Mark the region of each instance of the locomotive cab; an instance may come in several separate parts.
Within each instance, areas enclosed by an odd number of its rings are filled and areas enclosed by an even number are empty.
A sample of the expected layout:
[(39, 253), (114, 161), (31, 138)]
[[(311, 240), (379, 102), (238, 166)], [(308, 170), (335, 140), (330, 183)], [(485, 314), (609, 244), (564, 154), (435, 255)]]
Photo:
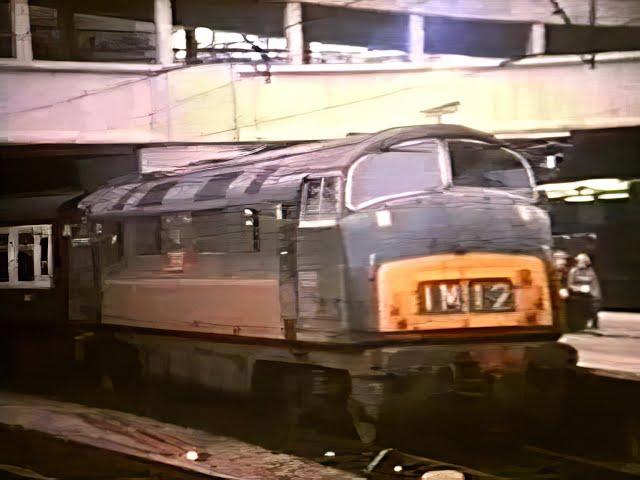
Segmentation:
[[(301, 252), (315, 243), (323, 243), (322, 255), (331, 256), (326, 234), (310, 233), (309, 230), (332, 230), (340, 237), (343, 257), (333, 263), (344, 263), (344, 303), (341, 314), (346, 317), (352, 338), (373, 339), (372, 334), (414, 334), (440, 331), (465, 335), (495, 333), (499, 335), (558, 331), (559, 325), (553, 280), (547, 257), (550, 235), (549, 221), (546, 213), (535, 205), (534, 179), (527, 161), (519, 154), (497, 143), (485, 139), (456, 137), (427, 137), (384, 142), (359, 154), (344, 172), (332, 172), (307, 178), (303, 186), (300, 225)], [(310, 275), (317, 283), (317, 276), (301, 272), (308, 288)], [(304, 309), (300, 327), (305, 327)]]

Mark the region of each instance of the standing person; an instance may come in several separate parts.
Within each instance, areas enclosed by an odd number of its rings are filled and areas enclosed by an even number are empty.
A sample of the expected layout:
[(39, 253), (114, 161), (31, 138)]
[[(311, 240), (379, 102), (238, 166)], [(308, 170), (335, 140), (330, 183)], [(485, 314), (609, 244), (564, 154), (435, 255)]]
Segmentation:
[(566, 251), (562, 250), (557, 250), (553, 252), (552, 258), (554, 266), (556, 270), (560, 284), (560, 288), (564, 290), (568, 289), (567, 284), (569, 268), (569, 255)]
[(570, 294), (569, 301), (570, 324), (575, 325), (578, 321), (581, 328), (587, 327), (597, 328), (598, 324), (598, 312), (601, 295), (599, 283), (595, 271), (591, 265), (590, 257), (584, 253), (580, 253), (575, 258), (575, 264), (569, 271), (567, 277), (567, 284)]

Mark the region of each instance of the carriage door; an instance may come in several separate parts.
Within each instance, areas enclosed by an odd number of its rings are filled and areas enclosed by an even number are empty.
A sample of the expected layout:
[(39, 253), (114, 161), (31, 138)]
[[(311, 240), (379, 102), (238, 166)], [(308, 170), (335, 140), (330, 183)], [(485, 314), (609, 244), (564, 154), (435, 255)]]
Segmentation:
[(285, 338), (291, 340), (296, 340), (296, 323), (298, 315), (297, 306), (297, 266), (296, 253), (297, 231), (297, 205), (280, 204), (276, 208), (276, 218), (278, 222), (278, 243), (279, 265), (279, 284), (281, 315), (283, 321)]

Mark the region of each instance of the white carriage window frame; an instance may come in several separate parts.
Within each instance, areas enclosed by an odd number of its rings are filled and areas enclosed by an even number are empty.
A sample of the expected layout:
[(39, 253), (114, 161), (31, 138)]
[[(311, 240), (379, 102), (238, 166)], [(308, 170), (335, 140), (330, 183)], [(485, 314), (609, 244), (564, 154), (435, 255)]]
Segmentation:
[[(8, 235), (7, 251), (8, 255), (8, 270), (9, 282), (0, 282), (0, 289), (14, 288), (21, 289), (32, 289), (36, 288), (45, 289), (52, 288), (53, 284), (53, 248), (52, 225), (25, 225), (4, 227), (0, 227), (0, 234)], [(19, 235), (22, 233), (28, 233), (33, 235), (33, 269), (34, 273), (33, 280), (19, 280), (18, 271)], [(47, 273), (42, 275), (41, 260), (42, 256), (41, 243), (41, 238), (47, 238)]]

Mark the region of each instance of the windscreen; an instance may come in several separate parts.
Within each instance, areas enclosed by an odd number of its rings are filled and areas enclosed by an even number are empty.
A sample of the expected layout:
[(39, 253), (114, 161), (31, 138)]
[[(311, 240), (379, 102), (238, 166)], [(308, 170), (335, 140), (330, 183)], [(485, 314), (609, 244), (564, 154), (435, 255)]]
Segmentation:
[(442, 174), (439, 162), (438, 145), (436, 141), (421, 142), (419, 148), (411, 147), (411, 151), (397, 150), (366, 155), (360, 159), (354, 165), (350, 178), (350, 194), (348, 200), (354, 208), (360, 208), (391, 198), (422, 192), (442, 186)]
[(479, 142), (459, 140), (450, 140), (448, 143), (451, 159), (453, 185), (492, 188), (531, 189), (532, 185), (527, 171), (520, 159), (516, 154), (500, 146)]

